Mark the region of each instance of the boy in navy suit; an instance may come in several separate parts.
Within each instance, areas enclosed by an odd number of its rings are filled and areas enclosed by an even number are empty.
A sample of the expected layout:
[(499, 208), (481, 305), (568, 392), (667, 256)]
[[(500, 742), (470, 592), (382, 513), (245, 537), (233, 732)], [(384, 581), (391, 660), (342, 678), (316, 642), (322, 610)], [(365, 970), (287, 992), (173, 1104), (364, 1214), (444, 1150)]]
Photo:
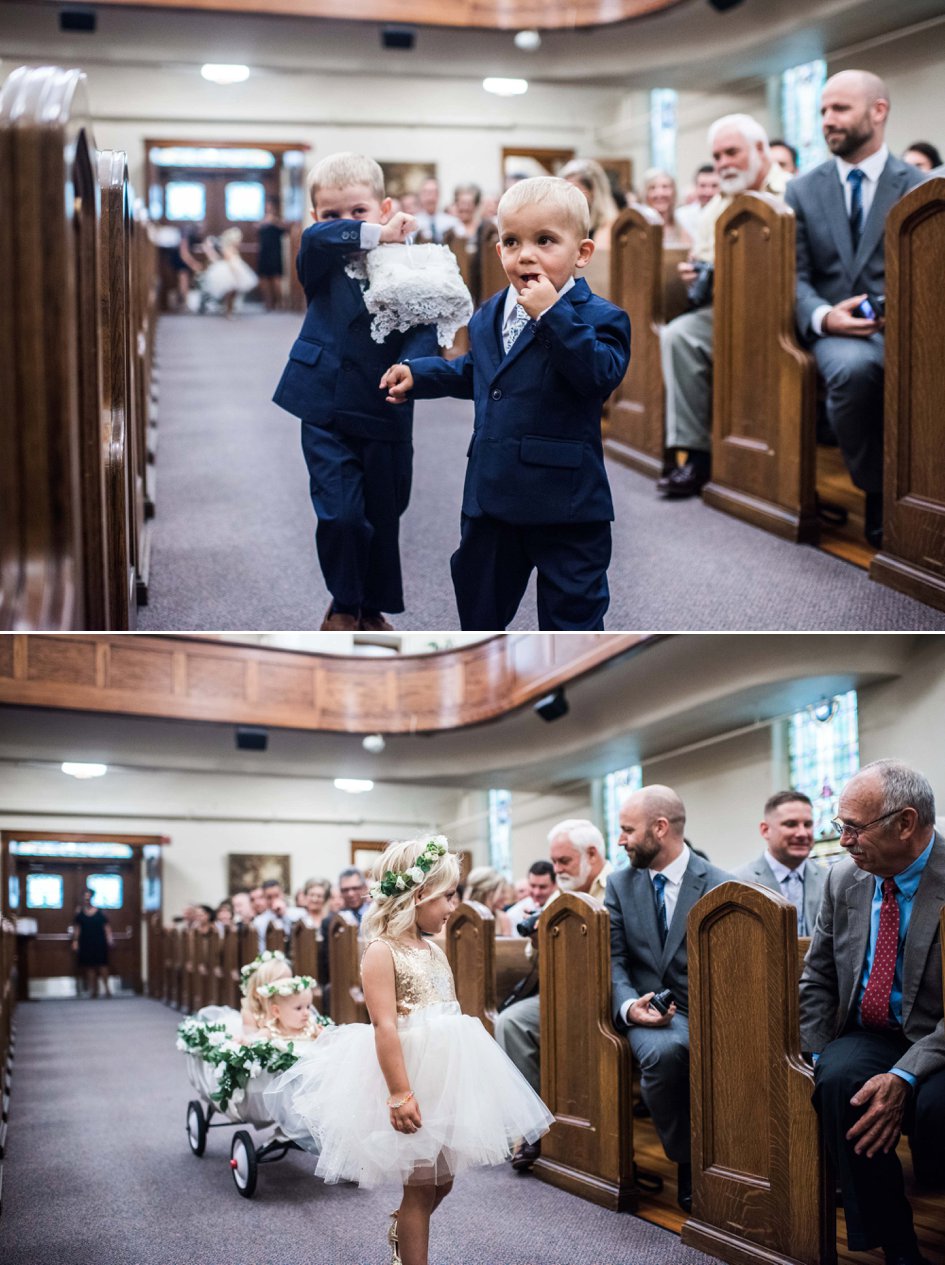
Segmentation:
[(521, 180), (505, 193), (498, 208), (500, 258), (511, 285), (481, 307), (469, 324), (470, 352), (452, 363), (432, 356), (391, 366), (381, 381), (390, 402), (447, 396), (475, 399), (475, 416), (463, 497), (460, 544), (450, 563), (462, 629), (503, 630), (515, 615), (532, 570), (537, 568), (538, 623), (542, 630), (601, 630), (609, 599), (606, 573), (610, 558), (613, 506), (604, 465), (600, 422), (603, 403), (623, 379), (630, 359), (630, 323), (624, 311), (591, 293), (584, 279), (573, 280), (574, 269), (584, 267), (593, 253), (587, 201), (578, 189), (559, 178)]
[(429, 325), (390, 335), (382, 344), (373, 341), (361, 284), (345, 270), (362, 253), (387, 242), (403, 242), (416, 225), (412, 217), (400, 212), (391, 215), (391, 201), (384, 195), (383, 172), (373, 158), (344, 152), (321, 159), (312, 172), (309, 188), (316, 222), (303, 233), (296, 267), (309, 306), (273, 400), (302, 421), (302, 446), (310, 477), (310, 494), (317, 518), (316, 545), (319, 561), (332, 601), (320, 629), (330, 631), (391, 630), (382, 612), (402, 612), (404, 607), (399, 546), (399, 520), (409, 501), (412, 467), (412, 410), (395, 409), (383, 399), (376, 382), (393, 356), (435, 354), (437, 347), (435, 329)]

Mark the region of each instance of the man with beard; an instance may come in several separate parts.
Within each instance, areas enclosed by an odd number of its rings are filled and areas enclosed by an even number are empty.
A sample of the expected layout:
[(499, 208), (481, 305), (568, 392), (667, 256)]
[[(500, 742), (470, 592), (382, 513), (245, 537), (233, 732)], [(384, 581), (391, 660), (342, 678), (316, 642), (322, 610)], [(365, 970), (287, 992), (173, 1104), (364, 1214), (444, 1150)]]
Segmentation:
[[(666, 393), (666, 451), (664, 473), (657, 483), (657, 491), (669, 500), (698, 495), (710, 478), (712, 401), (713, 321), (711, 271), (714, 267), (716, 221), (739, 193), (759, 190), (782, 198), (789, 178), (771, 158), (765, 130), (749, 115), (735, 114), (719, 118), (709, 129), (709, 142), (721, 191), (704, 207), (698, 220), (695, 245), (688, 261), (679, 266), (680, 274), (689, 287), (694, 309), (669, 322), (661, 332), (661, 357)], [(678, 466), (677, 457), (685, 450), (686, 462)], [(702, 293), (696, 294), (697, 277)]]
[(586, 894), (603, 903), (607, 880), (613, 869), (606, 859), (604, 841), (600, 831), (587, 819), (570, 819), (557, 824), (549, 834), (549, 855), (555, 870), (559, 889), (564, 892), (578, 892)]
[(884, 321), (881, 300), (885, 293), (884, 232), (886, 216), (896, 201), (925, 178), (925, 174), (890, 154), (884, 139), (890, 97), (881, 79), (869, 72), (849, 70), (828, 79), (820, 101), (824, 137), (833, 157), (790, 183), (785, 199), (797, 216), (797, 275), (796, 316), (801, 337), (810, 345), (826, 387), (826, 414), (854, 483), (865, 492), (865, 536), (877, 548), (882, 542)]
[[(677, 1164), (677, 1200), (686, 1212), (691, 1208), (691, 1151), (688, 1004), (688, 975), (686, 925), (689, 910), (708, 891), (732, 877), (691, 852), (684, 839), (685, 809), (680, 797), (668, 786), (652, 785), (630, 794), (620, 808), (620, 843), (627, 853), (631, 866), (612, 873), (604, 900), (611, 919), (612, 1003), (615, 1027), (626, 1033), (641, 1073), (641, 1093), (668, 1158)], [(668, 988), (673, 999), (664, 1013), (650, 1005), (655, 995)]]

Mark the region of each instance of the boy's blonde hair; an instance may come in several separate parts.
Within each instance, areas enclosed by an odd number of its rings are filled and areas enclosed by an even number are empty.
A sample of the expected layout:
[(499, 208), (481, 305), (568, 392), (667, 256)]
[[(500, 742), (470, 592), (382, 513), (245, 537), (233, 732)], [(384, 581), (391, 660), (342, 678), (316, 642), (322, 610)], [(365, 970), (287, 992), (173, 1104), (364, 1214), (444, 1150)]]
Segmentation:
[(523, 208), (530, 205), (547, 203), (557, 209), (570, 228), (583, 240), (588, 237), (590, 226), (590, 215), (587, 200), (579, 189), (558, 177), (535, 177), (516, 182), (504, 193), (498, 204), (497, 217), (501, 236), (503, 215)]
[[(391, 896), (376, 895), (372, 906), (362, 923), (362, 934), (367, 941), (384, 936), (396, 938), (406, 935), (415, 926), (417, 904), (434, 898), (456, 887), (459, 879), (459, 858), (454, 854), (447, 852), (431, 866), (421, 881)], [(374, 867), (373, 876), (379, 881), (385, 873), (404, 874), (413, 867), (430, 843), (430, 836), (426, 835), (418, 839), (391, 842)], [(422, 887), (423, 893), (422, 902), (417, 900), (417, 893)]]
[(259, 994), (258, 989), (260, 985), (269, 984), (281, 979), (292, 977), (292, 970), (286, 959), (274, 959), (260, 964), (247, 981), (245, 998), (242, 1008), (244, 1020), (251, 1020), (256, 1027), (260, 1027), (269, 1014), (268, 1007), (269, 999)]
[(317, 192), (324, 187), (338, 189), (357, 184), (367, 185), (379, 202), (385, 198), (384, 174), (379, 164), (368, 156), (351, 152), (342, 152), (324, 157), (314, 166), (309, 176), (309, 193), (313, 207)]

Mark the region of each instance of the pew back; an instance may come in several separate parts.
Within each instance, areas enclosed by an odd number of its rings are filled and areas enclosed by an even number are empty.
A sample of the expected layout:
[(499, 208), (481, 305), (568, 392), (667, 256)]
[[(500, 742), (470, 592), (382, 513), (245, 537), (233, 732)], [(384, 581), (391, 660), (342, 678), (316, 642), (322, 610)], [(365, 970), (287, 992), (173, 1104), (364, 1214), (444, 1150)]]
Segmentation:
[(339, 917), (332, 919), (329, 925), (329, 944), (330, 1016), (336, 1023), (367, 1022), (368, 1016), (360, 985), (360, 962), (362, 947), (357, 927), (348, 923)]
[(476, 901), (462, 902), (452, 913), (446, 925), (446, 952), (454, 978), (457, 999), (463, 1013), (480, 1019), (490, 1035), (494, 1035), (497, 999), (495, 963), (495, 922), (492, 912), (485, 906)]
[(508, 279), (502, 267), (497, 250), (499, 237), (497, 224), (491, 224), (486, 227), (481, 235), (480, 254), (480, 263), (481, 285), (480, 300), (484, 302), (508, 286)]

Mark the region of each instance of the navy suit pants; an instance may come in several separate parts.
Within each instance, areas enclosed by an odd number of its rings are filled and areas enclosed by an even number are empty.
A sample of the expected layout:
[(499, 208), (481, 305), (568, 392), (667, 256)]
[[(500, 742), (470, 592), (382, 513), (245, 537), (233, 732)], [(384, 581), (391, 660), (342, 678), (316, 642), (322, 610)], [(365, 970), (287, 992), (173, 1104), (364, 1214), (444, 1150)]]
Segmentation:
[(451, 557), (451, 571), (462, 630), (496, 631), (505, 629), (516, 613), (533, 569), (537, 569), (537, 601), (540, 630), (603, 630), (603, 618), (610, 602), (606, 573), (611, 554), (611, 523), (601, 522), (530, 526), (514, 525), (487, 516), (473, 517), (462, 515), (460, 548)]
[(310, 477), (310, 495), (317, 519), (316, 548), (325, 583), (334, 600), (346, 606), (396, 614), (404, 610), (402, 576), (399, 549), (399, 519), (409, 504), (413, 452), (412, 443), (362, 439), (304, 420), (301, 427), (302, 446)]
[(854, 484), (865, 492), (878, 493), (883, 491), (883, 406), (884, 384), (884, 339), (882, 334), (874, 334), (868, 338), (825, 336), (813, 342), (812, 350), (826, 388), (826, 412)]

